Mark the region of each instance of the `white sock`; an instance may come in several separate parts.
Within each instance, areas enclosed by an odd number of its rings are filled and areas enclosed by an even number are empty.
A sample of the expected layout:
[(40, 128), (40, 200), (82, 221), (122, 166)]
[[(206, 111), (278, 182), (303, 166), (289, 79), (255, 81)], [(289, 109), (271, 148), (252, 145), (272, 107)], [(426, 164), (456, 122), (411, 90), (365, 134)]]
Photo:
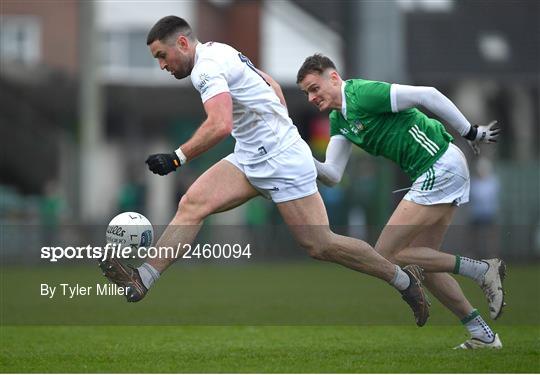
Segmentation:
[(461, 321), (465, 326), (473, 338), (476, 338), (488, 343), (492, 342), (494, 340), (495, 334), (483, 319), (480, 315), (478, 311), (475, 309), (466, 317)]
[(488, 269), (489, 265), (485, 262), (472, 259), (465, 257), (460, 256), (456, 256), (456, 263), (454, 273), (468, 277), (473, 279), (478, 282), (480, 282), (485, 273)]
[(144, 285), (147, 289), (151, 289), (150, 288), (155, 281), (160, 277), (160, 273), (151, 265), (147, 263), (143, 263), (140, 267), (137, 268), (138, 271), (142, 281)]
[(392, 280), (388, 283), (392, 285), (400, 291), (402, 291), (408, 288), (410, 284), (410, 279), (409, 277), (399, 266), (395, 265), (396, 271)]

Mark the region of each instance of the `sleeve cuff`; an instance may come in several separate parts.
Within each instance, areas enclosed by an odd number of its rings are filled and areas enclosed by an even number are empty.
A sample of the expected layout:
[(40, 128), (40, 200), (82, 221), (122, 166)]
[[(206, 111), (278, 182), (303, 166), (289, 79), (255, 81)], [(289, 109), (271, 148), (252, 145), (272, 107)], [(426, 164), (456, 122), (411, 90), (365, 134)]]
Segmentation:
[(397, 105), (397, 99), (396, 90), (399, 85), (397, 84), (391, 84), (390, 91), (390, 95), (391, 109), (393, 113), (395, 113), (399, 112)]

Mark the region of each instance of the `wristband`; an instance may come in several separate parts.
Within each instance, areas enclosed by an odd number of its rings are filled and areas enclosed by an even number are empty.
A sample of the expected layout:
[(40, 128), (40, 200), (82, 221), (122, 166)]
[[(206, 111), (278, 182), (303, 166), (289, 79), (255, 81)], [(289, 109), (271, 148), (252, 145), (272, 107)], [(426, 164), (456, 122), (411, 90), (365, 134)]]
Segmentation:
[(184, 165), (187, 161), (187, 157), (185, 155), (182, 151), (180, 147), (179, 148), (175, 150), (175, 154), (177, 155), (180, 162), (180, 165)]
[(478, 127), (476, 126), (471, 126), (469, 132), (463, 137), (471, 141), (475, 141), (477, 136), (478, 131)]

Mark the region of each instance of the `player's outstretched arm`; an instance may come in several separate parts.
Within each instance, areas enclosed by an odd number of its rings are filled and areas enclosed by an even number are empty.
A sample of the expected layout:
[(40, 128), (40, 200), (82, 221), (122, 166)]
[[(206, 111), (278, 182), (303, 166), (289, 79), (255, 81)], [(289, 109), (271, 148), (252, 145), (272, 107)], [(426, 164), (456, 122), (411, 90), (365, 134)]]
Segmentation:
[(209, 99), (204, 103), (204, 107), (207, 114), (207, 118), (188, 141), (179, 147), (175, 152), (168, 154), (158, 154), (150, 155), (146, 161), (151, 171), (156, 174), (165, 175), (175, 170), (188, 161), (202, 154), (228, 136), (232, 131), (233, 122), (232, 113), (232, 99), (230, 93), (223, 92)]
[(326, 159), (324, 163), (322, 163), (315, 159), (314, 160), (317, 170), (317, 178), (324, 184), (328, 186), (333, 186), (340, 182), (351, 153), (352, 147), (351, 142), (341, 135), (335, 135), (330, 138), (330, 141), (326, 150)]
[(423, 106), (449, 124), (468, 140), (475, 154), (479, 155), (479, 143), (495, 143), (499, 133), (499, 128), (495, 127), (496, 121), (485, 126), (479, 125), (471, 125), (465, 117), (454, 104), (454, 103), (436, 89), (432, 87), (413, 86), (393, 84), (391, 87), (391, 103), (393, 112), (398, 112), (412, 107)]

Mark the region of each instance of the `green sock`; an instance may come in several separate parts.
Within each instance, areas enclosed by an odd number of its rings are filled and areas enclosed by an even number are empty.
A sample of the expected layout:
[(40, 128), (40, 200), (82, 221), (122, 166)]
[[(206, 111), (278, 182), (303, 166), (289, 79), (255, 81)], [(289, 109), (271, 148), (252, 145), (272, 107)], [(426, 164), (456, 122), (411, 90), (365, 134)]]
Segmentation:
[(461, 318), (461, 323), (465, 325), (466, 324), (473, 320), (475, 318), (480, 315), (477, 309), (474, 309), (471, 313), (462, 319)]
[(461, 261), (460, 256), (456, 255), (455, 258), (455, 264), (453, 272), (455, 274), (459, 274), (460, 267)]

